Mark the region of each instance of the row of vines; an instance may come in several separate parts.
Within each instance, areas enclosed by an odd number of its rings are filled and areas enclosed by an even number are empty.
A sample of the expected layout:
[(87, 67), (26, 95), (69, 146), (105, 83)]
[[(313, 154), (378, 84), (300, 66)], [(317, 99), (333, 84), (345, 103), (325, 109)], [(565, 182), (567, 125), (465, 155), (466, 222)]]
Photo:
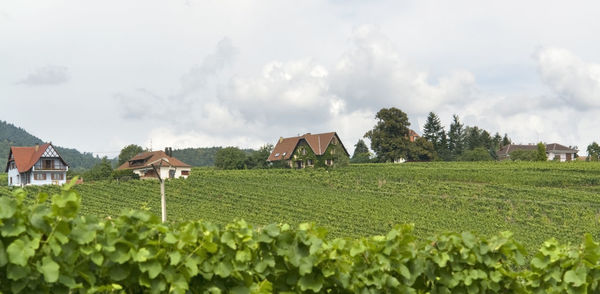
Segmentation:
[[(346, 168), (330, 170), (313, 169), (301, 170), (261, 170), (223, 171), (211, 169), (194, 169), (188, 179), (169, 180), (166, 185), (168, 220), (172, 222), (200, 219), (224, 226), (236, 218), (241, 218), (256, 226), (282, 222), (297, 225), (304, 222), (313, 222), (328, 229), (332, 237), (356, 237), (387, 233), (396, 224), (411, 223), (415, 225), (414, 234), (420, 239), (446, 231), (471, 231), (486, 235), (506, 230), (514, 232), (516, 238), (531, 252), (548, 239), (555, 236), (560, 242), (579, 242), (583, 233), (590, 233), (595, 237), (600, 237), (600, 165), (586, 162), (580, 163), (529, 162), (455, 163), (443, 162), (439, 163), (381, 164), (353, 165)], [(124, 209), (142, 209), (160, 216), (159, 184), (155, 181), (107, 181), (81, 184), (73, 188), (83, 195), (81, 214), (102, 217), (116, 217)], [(26, 187), (30, 195), (40, 192), (57, 193), (59, 187)], [(0, 194), (10, 195), (10, 189), (0, 187)]]
[(600, 291), (600, 246), (588, 233), (580, 246), (564, 245), (553, 239), (545, 241), (530, 261), (526, 261), (526, 251), (507, 231), (486, 239), (467, 232), (437, 234), (421, 240), (416, 239), (411, 225), (395, 226), (381, 236), (354, 238), (328, 238), (326, 230), (311, 224), (301, 224), (295, 227), (284, 224), (271, 224), (254, 228), (242, 220), (231, 222), (223, 227), (200, 221), (187, 221), (163, 225), (154, 214), (143, 211), (129, 211), (117, 217), (100, 219), (93, 216), (80, 215), (81, 197), (69, 184), (48, 200), (48, 194), (40, 193), (35, 197), (28, 197), (23, 189), (15, 190), (13, 195), (0, 197), (0, 292), (5, 293), (167, 293), (379, 293), (383, 292), (394, 293), (579, 293)]

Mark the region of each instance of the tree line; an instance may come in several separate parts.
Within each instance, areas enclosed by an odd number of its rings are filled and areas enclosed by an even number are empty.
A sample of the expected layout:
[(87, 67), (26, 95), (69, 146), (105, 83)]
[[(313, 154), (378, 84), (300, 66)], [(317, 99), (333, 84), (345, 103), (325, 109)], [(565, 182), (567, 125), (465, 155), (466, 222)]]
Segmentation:
[(459, 116), (454, 114), (448, 131), (443, 127), (439, 118), (434, 112), (430, 112), (423, 129), (423, 135), (414, 141), (410, 140), (410, 125), (407, 114), (398, 108), (382, 108), (376, 115), (379, 122), (363, 136), (371, 141), (371, 148), (375, 154), (370, 154), (365, 142), (361, 139), (356, 143), (354, 153), (351, 159), (352, 163), (377, 162), (395, 162), (399, 160), (416, 161), (431, 161), (435, 160), (450, 161), (474, 161), (493, 160), (497, 159), (496, 151), (512, 142), (507, 134), (501, 135), (497, 132), (493, 135), (486, 130), (477, 126), (467, 126), (461, 123)]

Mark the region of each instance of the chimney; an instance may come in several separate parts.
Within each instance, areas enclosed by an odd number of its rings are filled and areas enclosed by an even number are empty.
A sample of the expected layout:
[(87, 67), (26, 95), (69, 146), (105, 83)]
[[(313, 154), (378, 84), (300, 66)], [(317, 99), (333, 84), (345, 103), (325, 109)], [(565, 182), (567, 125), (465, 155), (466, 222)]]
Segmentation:
[(39, 149), (39, 144), (36, 144), (35, 147), (35, 151), (36, 153)]
[(283, 140), (283, 137), (280, 137), (279, 142), (280, 144)]

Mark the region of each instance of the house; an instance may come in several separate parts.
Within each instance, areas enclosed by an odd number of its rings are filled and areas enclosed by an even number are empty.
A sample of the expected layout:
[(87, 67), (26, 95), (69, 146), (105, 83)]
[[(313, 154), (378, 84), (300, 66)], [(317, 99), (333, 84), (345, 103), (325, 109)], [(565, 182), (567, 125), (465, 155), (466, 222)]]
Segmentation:
[(420, 137), (414, 130), (410, 129), (409, 130), (409, 138), (410, 142), (414, 142)]
[(330, 131), (329, 133), (315, 134), (308, 133), (301, 136), (286, 138), (280, 138), (267, 160), (272, 163), (280, 162), (284, 166), (292, 168), (301, 168), (319, 166), (335, 166), (335, 161), (343, 157), (348, 158), (349, 154), (336, 133)]
[[(554, 160), (562, 162), (568, 161), (572, 161), (576, 159), (578, 150), (575, 148), (568, 147), (555, 143), (550, 144), (545, 144), (547, 159), (550, 160)], [(519, 145), (515, 144), (511, 144), (503, 147), (497, 151), (497, 155), (499, 160), (505, 160), (510, 159), (510, 153), (517, 150), (526, 150), (537, 151), (537, 144)]]
[(18, 147), (12, 146), (9, 152), (7, 164), (5, 171), (8, 173), (8, 186), (14, 186), (37, 185), (55, 184), (60, 185), (66, 183), (66, 174), (69, 166), (56, 150), (50, 142), (45, 144), (28, 147)]
[(139, 153), (117, 168), (119, 170), (123, 170), (130, 169), (142, 179), (158, 179), (158, 174), (162, 179), (173, 178), (181, 178), (179, 177), (187, 178), (190, 174), (191, 170), (191, 166), (183, 162), (172, 156), (172, 149), (166, 147), (166, 151), (156, 151)]

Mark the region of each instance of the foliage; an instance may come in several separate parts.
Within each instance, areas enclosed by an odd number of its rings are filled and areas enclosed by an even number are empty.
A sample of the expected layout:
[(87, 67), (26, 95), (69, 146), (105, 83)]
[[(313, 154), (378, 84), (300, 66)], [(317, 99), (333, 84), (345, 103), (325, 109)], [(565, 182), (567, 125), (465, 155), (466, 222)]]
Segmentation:
[(514, 161), (537, 161), (538, 156), (538, 152), (535, 150), (515, 150), (511, 152), (510, 153), (510, 159)]
[(425, 123), (423, 131), (423, 138), (432, 143), (434, 150), (434, 152), (444, 158), (449, 158), (448, 141), (446, 134), (439, 118), (434, 112), (430, 112)]
[(460, 161), (489, 161), (494, 160), (490, 154), (489, 151), (482, 147), (477, 147), (476, 149), (470, 150), (465, 151), (459, 158)]
[(113, 170), (111, 162), (105, 157), (101, 161), (101, 162), (96, 165), (89, 170), (83, 173), (84, 180), (89, 181), (93, 181), (111, 179), (111, 177)]
[(267, 160), (274, 147), (272, 144), (266, 144), (258, 149), (257, 151), (252, 151), (252, 153), (247, 156), (246, 162), (246, 166), (248, 169), (265, 168), (269, 167)]
[(450, 154), (451, 158), (455, 159), (463, 153), (464, 147), (465, 136), (464, 131), (464, 125), (460, 123), (459, 117), (455, 113), (453, 116), (453, 120), (450, 126), (450, 129), (448, 133), (448, 147)]
[(355, 149), (353, 153), (352, 157), (350, 160), (351, 163), (366, 163), (371, 162), (371, 154), (364, 140), (360, 139), (359, 139), (355, 145)]
[[(173, 179), (166, 181), (167, 219), (174, 222), (200, 218), (223, 226), (235, 218), (242, 218), (256, 226), (282, 222), (294, 225), (309, 221), (325, 227), (336, 237), (357, 237), (376, 234), (384, 234), (396, 223), (415, 223), (415, 236), (422, 240), (434, 233), (449, 231), (471, 231), (487, 236), (506, 229), (514, 232), (516, 238), (531, 252), (552, 236), (563, 242), (578, 243), (585, 232), (600, 237), (600, 224), (597, 220), (600, 209), (600, 164), (593, 162), (573, 162), (569, 163), (537, 162), (488, 161), (484, 162), (440, 162), (393, 164), (361, 164), (339, 169), (303, 169), (217, 170), (213, 168), (194, 168), (187, 180)], [(72, 188), (84, 195), (81, 211), (83, 215), (117, 218), (122, 209), (145, 209), (157, 215), (161, 214), (159, 181), (87, 181)], [(59, 192), (59, 186), (26, 186), (26, 191), (30, 194)], [(0, 186), (0, 195), (11, 195), (11, 188)]]
[[(9, 152), (11, 146), (32, 146), (45, 143), (41, 139), (30, 134), (25, 130), (4, 121), (0, 121), (0, 167), (4, 168), (6, 165)], [(82, 153), (74, 149), (55, 146), (58, 152), (69, 165), (70, 169), (79, 170), (89, 169), (101, 160), (90, 153)]]
[[(219, 150), (223, 149), (223, 147), (207, 147), (205, 148), (196, 148), (174, 149), (173, 152), (173, 156), (184, 162), (193, 166), (199, 167), (208, 166), (215, 166), (215, 161), (216, 155)], [(247, 155), (251, 155), (256, 150), (248, 149), (242, 149)]]
[(589, 161), (599, 161), (600, 157), (600, 146), (598, 143), (594, 142), (587, 146), (588, 160)]
[(428, 161), (435, 160), (437, 156), (435, 149), (434, 144), (423, 137), (418, 137), (414, 143), (409, 145), (410, 147), (409, 151), (406, 158), (410, 161)]
[(40, 193), (34, 203), (27, 204), (25, 191), (19, 188), (11, 197), (0, 197), (0, 291), (7, 293), (74, 293), (122, 292), (219, 293), (229, 291), (236, 293), (266, 293), (297, 292), (350, 293), (397, 292), (404, 293), (499, 293), (516, 292), (565, 293), (598, 292), (600, 288), (600, 246), (588, 233), (580, 246), (563, 245), (553, 239), (544, 242), (529, 263), (525, 262), (526, 250), (506, 231), (486, 239), (468, 232), (436, 234), (421, 242), (416, 239), (411, 225), (396, 225), (384, 235), (354, 239), (329, 239), (325, 230), (312, 224), (302, 224), (295, 228), (285, 224), (271, 224), (256, 229), (242, 220), (231, 222), (222, 228), (200, 221), (188, 221), (172, 225), (160, 223), (157, 216), (141, 211), (128, 211), (114, 219), (98, 219), (88, 216), (78, 216), (81, 196), (67, 185), (47, 203), (48, 194)]
[(547, 161), (547, 157), (545, 144), (544, 144), (541, 142), (540, 141), (537, 145), (536, 161)]
[(6, 173), (0, 173), (0, 186), (8, 186), (8, 174)]
[(129, 169), (126, 169), (122, 170), (113, 170), (111, 174), (111, 178), (113, 179), (120, 180), (125, 180), (123, 181), (134, 179), (140, 179), (139, 175), (133, 172), (133, 170)]
[(236, 147), (227, 147), (217, 151), (215, 158), (215, 167), (221, 169), (243, 169), (247, 166), (245, 165), (246, 159), (246, 153), (238, 148)]
[(120, 166), (136, 155), (140, 153), (144, 152), (144, 150), (141, 146), (134, 144), (130, 144), (122, 149), (118, 157), (118, 161), (117, 166)]
[(382, 108), (376, 115), (378, 121), (374, 128), (366, 133), (363, 137), (371, 139), (371, 148), (375, 153), (379, 162), (392, 162), (398, 159), (407, 157), (410, 143), (408, 136), (410, 123), (406, 114), (401, 110), (393, 107), (391, 108)]

